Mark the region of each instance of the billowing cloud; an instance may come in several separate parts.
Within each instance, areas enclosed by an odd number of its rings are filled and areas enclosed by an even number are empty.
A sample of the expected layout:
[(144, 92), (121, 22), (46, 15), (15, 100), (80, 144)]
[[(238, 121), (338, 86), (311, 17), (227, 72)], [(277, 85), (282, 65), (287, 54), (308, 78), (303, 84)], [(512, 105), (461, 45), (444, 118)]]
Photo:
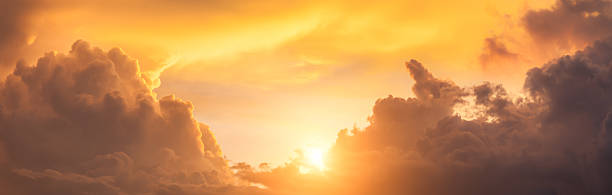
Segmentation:
[(208, 126), (196, 121), (192, 114), (193, 107), (191, 103), (169, 95), (160, 99), (152, 92), (154, 78), (139, 70), (138, 62), (116, 48), (106, 51), (92, 47), (85, 41), (76, 41), (68, 54), (51, 52), (40, 58), (34, 66), (19, 64), (0, 86), (0, 193), (5, 194), (178, 194), (227, 193), (234, 194), (245, 189), (232, 187), (240, 184), (232, 175), (222, 152)]
[[(325, 192), (332, 194), (610, 194), (612, 190), (608, 184), (612, 181), (612, 173), (608, 165), (612, 162), (612, 147), (609, 127), (612, 104), (612, 64), (612, 39), (596, 42), (591, 46), (570, 56), (560, 57), (541, 67), (530, 70), (525, 81), (525, 90), (529, 92), (527, 97), (512, 98), (501, 85), (486, 83), (467, 88), (461, 88), (451, 82), (435, 79), (419, 62), (411, 61), (406, 64), (415, 82), (413, 89), (417, 97), (405, 99), (394, 97), (383, 98), (377, 101), (370, 119), (371, 125), (363, 129), (342, 130), (328, 156), (329, 171), (304, 175), (296, 174), (299, 160), (274, 169), (260, 170), (247, 166), (235, 167), (242, 178), (261, 183), (281, 192), (302, 192), (306, 194)], [(474, 101), (473, 109), (481, 112), (480, 118), (467, 119), (452, 110), (470, 99)], [(311, 180), (316, 181), (304, 186), (300, 184)]]

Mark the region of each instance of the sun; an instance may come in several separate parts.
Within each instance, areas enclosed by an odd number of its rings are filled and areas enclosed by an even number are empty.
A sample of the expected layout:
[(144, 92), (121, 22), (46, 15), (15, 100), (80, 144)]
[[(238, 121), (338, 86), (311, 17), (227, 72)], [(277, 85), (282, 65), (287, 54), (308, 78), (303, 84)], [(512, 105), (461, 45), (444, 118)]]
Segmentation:
[(306, 150), (305, 157), (309, 164), (320, 171), (323, 171), (325, 168), (325, 151), (319, 148), (309, 148), (307, 149)]

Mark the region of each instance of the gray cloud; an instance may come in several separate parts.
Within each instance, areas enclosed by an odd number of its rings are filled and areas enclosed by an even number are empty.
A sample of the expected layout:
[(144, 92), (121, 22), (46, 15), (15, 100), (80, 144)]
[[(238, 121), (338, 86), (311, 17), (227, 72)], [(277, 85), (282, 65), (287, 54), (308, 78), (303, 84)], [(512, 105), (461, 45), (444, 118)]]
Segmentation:
[(525, 28), (531, 36), (540, 44), (553, 44), (560, 48), (575, 47), (580, 49), (594, 41), (612, 35), (612, 15), (611, 11), (612, 5), (610, 1), (606, 0), (559, 0), (552, 9), (536, 10), (532, 10), (525, 14), (523, 21)]

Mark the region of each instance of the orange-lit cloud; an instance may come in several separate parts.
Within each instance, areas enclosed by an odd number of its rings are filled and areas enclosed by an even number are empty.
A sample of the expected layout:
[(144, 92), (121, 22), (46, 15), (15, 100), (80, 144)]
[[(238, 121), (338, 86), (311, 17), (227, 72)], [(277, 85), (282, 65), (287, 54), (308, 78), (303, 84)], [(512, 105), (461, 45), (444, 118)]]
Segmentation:
[[(492, 68), (498, 68), (503, 65), (510, 66), (519, 63), (519, 56), (518, 54), (508, 50), (504, 43), (500, 42), (497, 37), (491, 37), (486, 39), (485, 40), (485, 44), (483, 53), (479, 57), (480, 62), (484, 67), (485, 69)], [(494, 67), (487, 67), (492, 66)]]
[(2, 158), (0, 174), (2, 194), (141, 194), (145, 193), (168, 194), (225, 191), (220, 188), (239, 184), (232, 176), (226, 161), (213, 135), (207, 126), (194, 120), (191, 103), (169, 95), (160, 99), (152, 92), (152, 78), (140, 70), (136, 60), (127, 56), (119, 49), (104, 51), (90, 46), (86, 41), (76, 41), (68, 54), (49, 52), (32, 67), (18, 64), (14, 72), (7, 77), (0, 88), (0, 141)]

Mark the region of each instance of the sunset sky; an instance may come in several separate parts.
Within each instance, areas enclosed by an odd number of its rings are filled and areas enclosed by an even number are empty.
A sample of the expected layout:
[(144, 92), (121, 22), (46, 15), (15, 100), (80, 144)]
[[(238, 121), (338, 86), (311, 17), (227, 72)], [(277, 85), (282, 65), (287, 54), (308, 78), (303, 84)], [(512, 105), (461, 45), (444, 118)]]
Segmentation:
[[(606, 133), (612, 120), (612, 46), (612, 2), (605, 0), (580, 0), (352, 1), (131, 0), (0, 0), (0, 164), (7, 168), (0, 169), (0, 194), (355, 194), (541, 194), (611, 194), (612, 168), (604, 164), (612, 161), (612, 137)], [(38, 186), (40, 191), (24, 190), (23, 186)], [(500, 180), (515, 182), (504, 185)]]
[[(522, 14), (528, 10), (551, 7), (553, 1), (475, 1), (465, 2), (429, 1), (383, 2), (372, 4), (349, 1), (258, 2), (228, 1), (51, 1), (14, 3), (33, 8), (23, 15), (25, 36), (28, 42), (22, 57), (31, 64), (44, 53), (50, 51), (66, 52), (73, 41), (82, 39), (104, 49), (119, 47), (138, 60), (142, 69), (160, 72), (161, 85), (156, 91), (159, 96), (174, 94), (192, 102), (196, 119), (210, 125), (229, 159), (235, 161), (283, 163), (295, 149), (308, 146), (330, 148), (339, 129), (365, 126), (373, 104), (379, 98), (389, 95), (410, 97), (412, 82), (402, 64), (413, 57), (429, 64), (428, 68), (442, 78), (451, 79), (461, 84), (473, 84), (486, 80), (503, 83), (512, 89), (520, 89), (525, 68), (539, 64), (540, 60), (530, 59), (520, 63), (519, 70), (503, 71), (492, 70), (494, 77), (478, 62), (485, 46), (485, 39), (519, 31)], [(524, 37), (511, 37), (509, 42), (523, 40), (512, 40)]]

